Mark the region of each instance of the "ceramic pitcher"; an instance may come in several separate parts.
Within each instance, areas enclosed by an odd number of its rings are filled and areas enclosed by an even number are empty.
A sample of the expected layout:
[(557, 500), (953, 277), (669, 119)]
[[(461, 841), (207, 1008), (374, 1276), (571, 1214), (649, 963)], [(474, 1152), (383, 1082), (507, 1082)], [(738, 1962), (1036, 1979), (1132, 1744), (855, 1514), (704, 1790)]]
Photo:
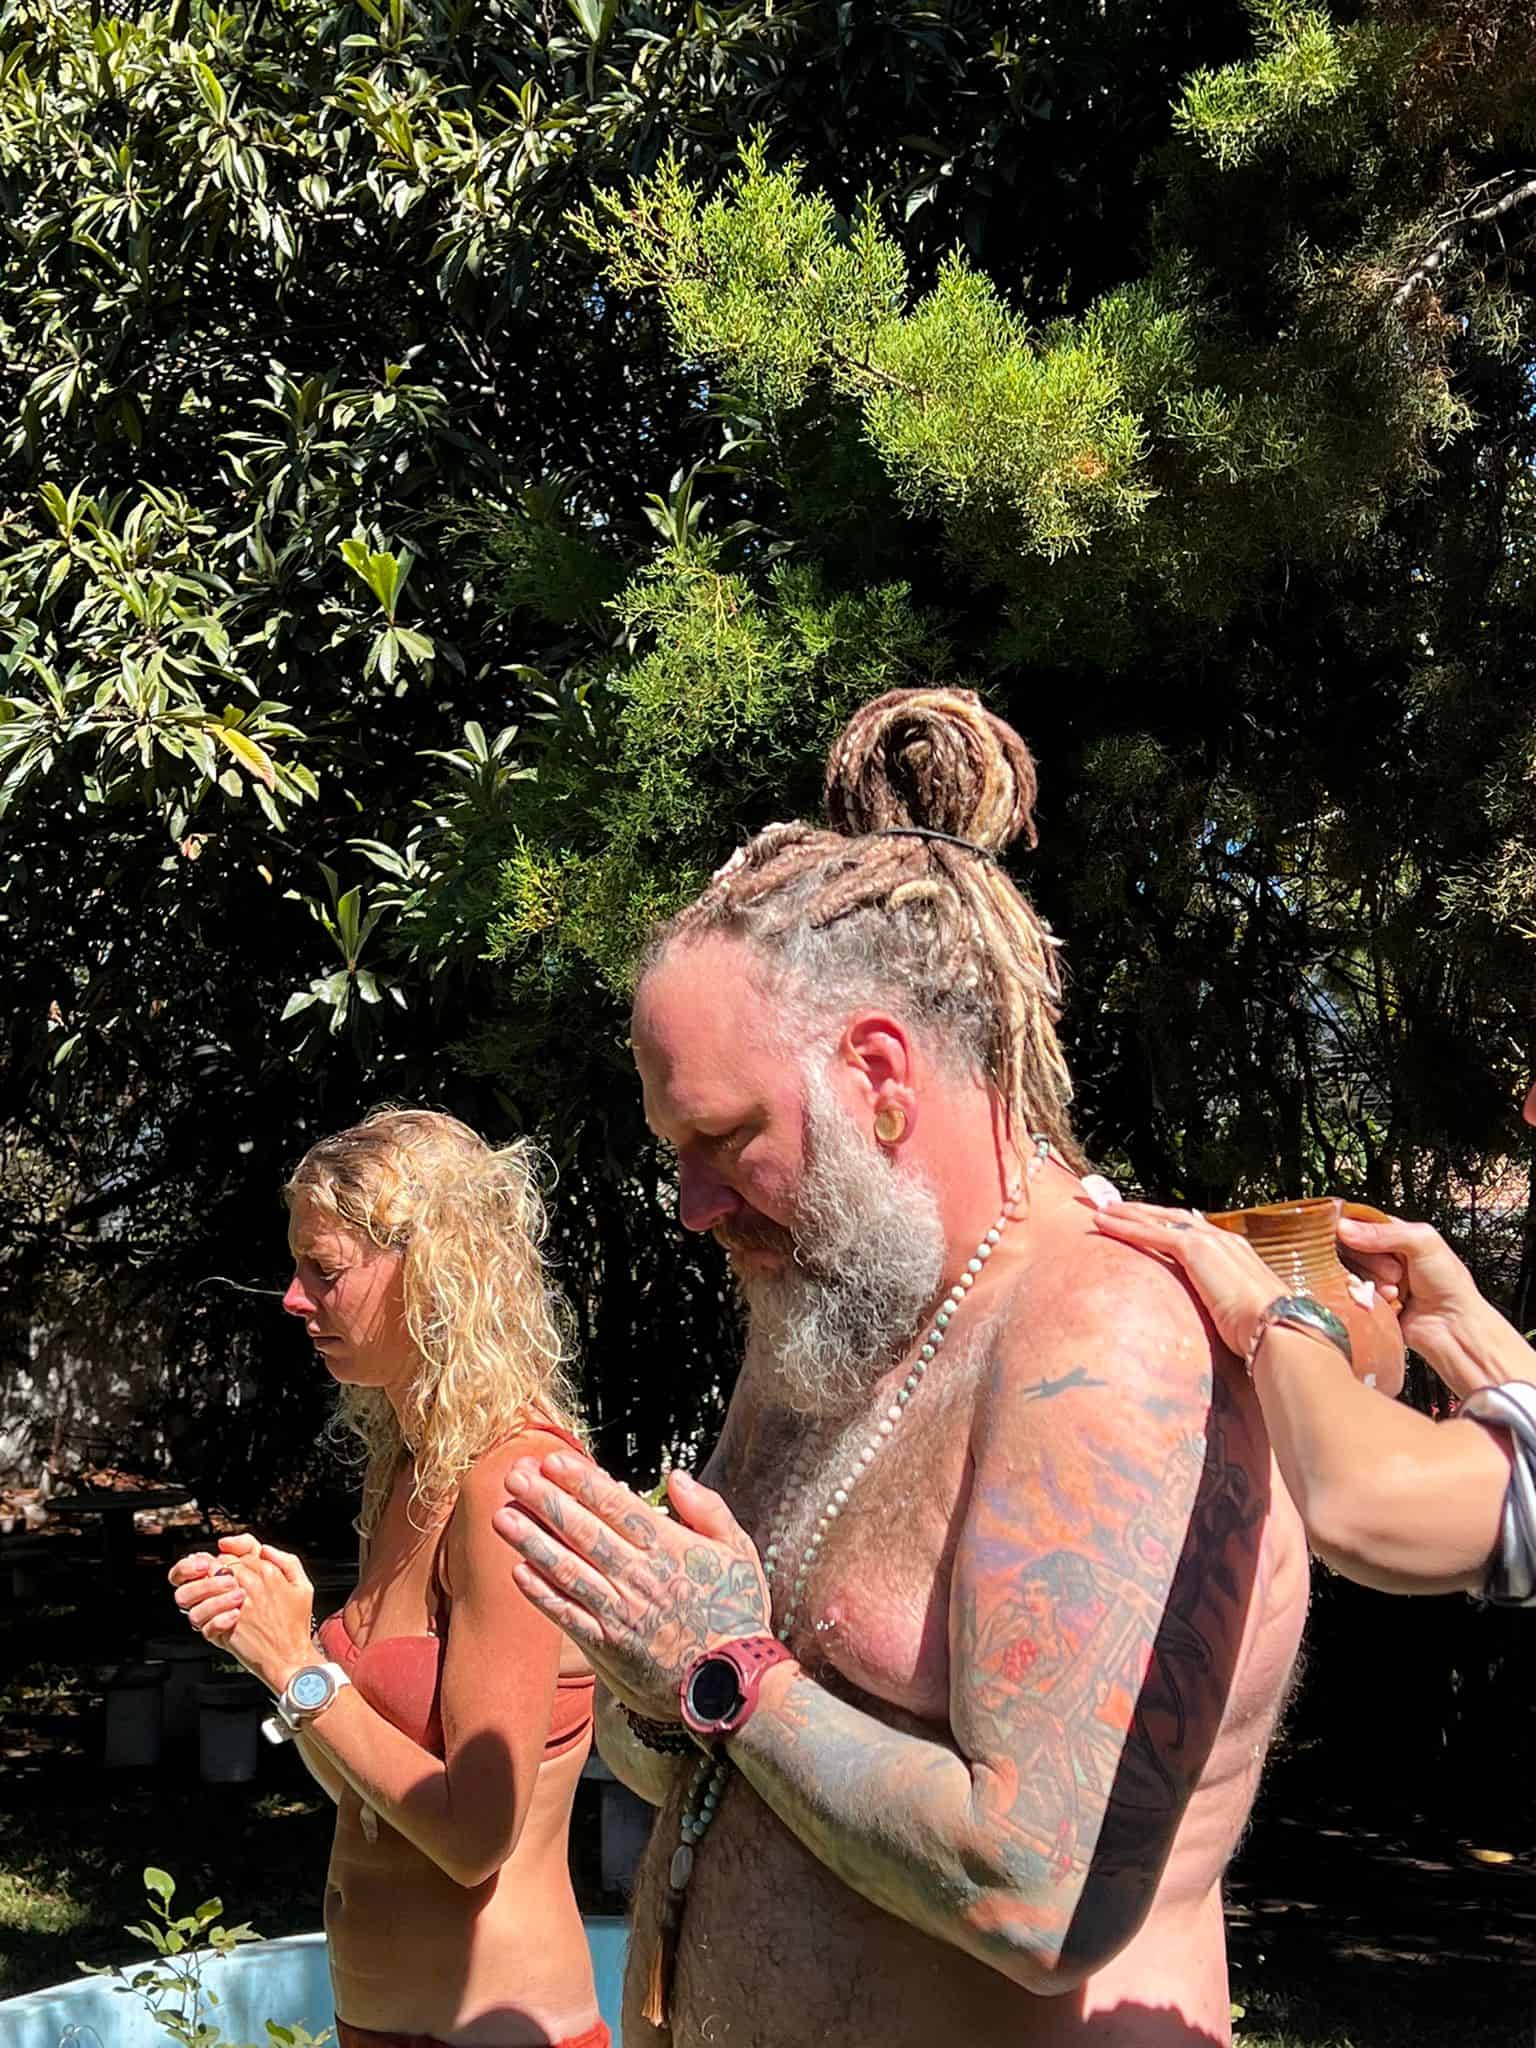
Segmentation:
[(1243, 1236), (1288, 1291), (1311, 1294), (1337, 1315), (1350, 1333), (1354, 1373), (1366, 1384), (1394, 1398), (1403, 1384), (1405, 1356), (1395, 1305), (1382, 1299), (1371, 1284), (1352, 1275), (1339, 1258), (1337, 1225), (1341, 1215), (1372, 1223), (1387, 1220), (1380, 1210), (1331, 1196), (1270, 1204), (1208, 1215), (1208, 1222)]

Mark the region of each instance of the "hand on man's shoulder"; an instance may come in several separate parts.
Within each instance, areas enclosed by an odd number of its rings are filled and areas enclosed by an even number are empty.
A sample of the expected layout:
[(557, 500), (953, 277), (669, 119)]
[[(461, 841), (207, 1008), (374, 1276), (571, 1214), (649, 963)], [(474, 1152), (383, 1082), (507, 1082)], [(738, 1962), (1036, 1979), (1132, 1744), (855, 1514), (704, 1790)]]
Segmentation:
[(1070, 1390), (1100, 1388), (1132, 1402), (1186, 1399), (1202, 1405), (1209, 1398), (1214, 1358), (1223, 1356), (1206, 1312), (1180, 1273), (1145, 1253), (1101, 1236), (1082, 1218), (1070, 1213), (1020, 1278), (998, 1334), (990, 1399), (1038, 1402)]

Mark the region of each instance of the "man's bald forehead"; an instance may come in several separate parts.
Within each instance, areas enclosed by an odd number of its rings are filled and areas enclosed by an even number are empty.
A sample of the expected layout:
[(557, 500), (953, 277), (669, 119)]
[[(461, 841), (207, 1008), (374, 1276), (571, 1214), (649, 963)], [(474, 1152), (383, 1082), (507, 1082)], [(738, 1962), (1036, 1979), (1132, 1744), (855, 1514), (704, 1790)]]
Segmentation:
[(774, 1033), (776, 999), (756, 952), (739, 937), (712, 933), (695, 937), (678, 937), (649, 965), (635, 991), (631, 1017), (631, 1046), (642, 1036), (657, 1044), (676, 1035), (680, 1027), (692, 1039), (701, 1023), (712, 1024), (739, 1043), (759, 1044)]

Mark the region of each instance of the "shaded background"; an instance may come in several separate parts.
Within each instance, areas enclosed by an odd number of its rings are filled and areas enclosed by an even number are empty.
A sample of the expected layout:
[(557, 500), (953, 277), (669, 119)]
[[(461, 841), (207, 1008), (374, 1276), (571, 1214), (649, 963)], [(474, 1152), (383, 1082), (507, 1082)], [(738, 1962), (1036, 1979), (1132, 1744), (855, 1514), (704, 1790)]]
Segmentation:
[[(816, 809), (825, 744), (853, 703), (897, 682), (960, 679), (1017, 723), (1041, 759), (1041, 848), (1014, 870), (1068, 944), (1070, 1047), (1087, 1147), (1130, 1191), (1213, 1206), (1326, 1189), (1436, 1221), (1522, 1328), (1536, 1321), (1529, 1141), (1516, 1109), (1536, 1065), (1531, 254), (1536, 215), (1536, 29), (1522, 0), (1387, 0), (1313, 10), (1021, 0), (1016, 6), (511, 4), (66, 6), (0, 3), (0, 465), (0, 1458), (20, 1482), (115, 1470), (187, 1483), (205, 1506), (333, 1555), (345, 1545), (346, 1489), (316, 1447), (326, 1387), (269, 1294), (284, 1279), (280, 1181), (309, 1141), (383, 1099), (443, 1105), (492, 1135), (536, 1130), (552, 1160), (554, 1257), (575, 1309), (598, 1450), (636, 1480), (710, 1437), (736, 1341), (713, 1247), (684, 1243), (639, 1113), (624, 1038), (624, 968), (638, 934), (760, 823)], [(1463, 1602), (1388, 1601), (1320, 1582), (1305, 1677), (1266, 1799), (1469, 1873), (1500, 1913), (1497, 1867), (1454, 1863), (1479, 1832), (1522, 1850), (1532, 1820), (1530, 1630)], [(822, 307), (799, 233), (819, 195), (830, 249), (865, 205), (895, 278), (877, 333), (938, 425), (924, 475), (903, 468)], [(632, 210), (671, 150), (683, 188), (723, 204), (692, 328), (665, 292), (632, 287), (580, 218), (602, 190)], [(976, 283), (1002, 308), (984, 382), (944, 381)], [(784, 204), (766, 229), (738, 151), (756, 133)], [(25, 1626), (5, 1650), (23, 1686), (41, 1669)], [(656, 241), (656, 276), (681, 274), (677, 217)], [(741, 319), (734, 361), (717, 343), (724, 303)]]

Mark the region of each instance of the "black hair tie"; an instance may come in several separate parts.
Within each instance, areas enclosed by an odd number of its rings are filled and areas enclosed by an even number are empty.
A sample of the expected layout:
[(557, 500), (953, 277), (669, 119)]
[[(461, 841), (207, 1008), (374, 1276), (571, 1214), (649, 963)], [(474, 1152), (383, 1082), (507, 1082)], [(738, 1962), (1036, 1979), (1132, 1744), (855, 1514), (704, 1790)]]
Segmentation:
[(999, 856), (992, 851), (964, 838), (930, 828), (909, 826), (901, 827), (878, 828), (865, 836), (878, 837), (908, 837), (944, 843), (958, 848), (999, 866), (1003, 865)]

